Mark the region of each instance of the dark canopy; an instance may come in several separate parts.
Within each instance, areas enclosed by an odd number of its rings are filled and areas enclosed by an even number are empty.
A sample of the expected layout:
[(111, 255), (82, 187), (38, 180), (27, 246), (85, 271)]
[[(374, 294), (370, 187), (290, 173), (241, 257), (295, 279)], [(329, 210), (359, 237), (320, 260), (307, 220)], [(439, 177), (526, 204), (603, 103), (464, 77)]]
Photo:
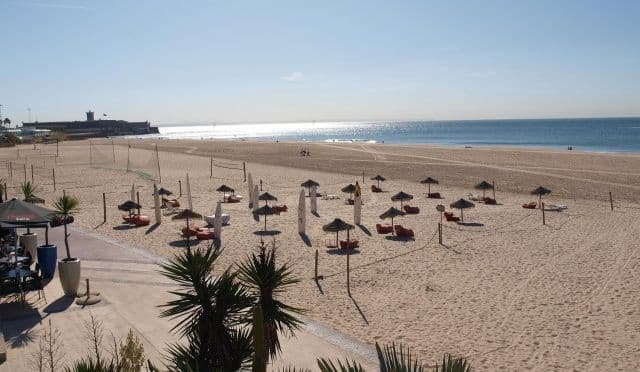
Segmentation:
[(355, 185), (351, 184), (349, 184), (341, 189), (342, 192), (352, 194), (356, 191), (356, 189)]
[(340, 218), (336, 218), (331, 222), (323, 226), (323, 231), (330, 232), (336, 232), (348, 230), (352, 229), (355, 227), (352, 225), (347, 223), (341, 219)]
[(252, 212), (256, 215), (260, 215), (264, 216), (264, 231), (267, 231), (267, 216), (269, 215), (273, 215), (278, 213), (275, 209), (267, 205), (265, 205)]
[(552, 192), (551, 191), (551, 190), (546, 188), (542, 186), (539, 186), (530, 193), (533, 195), (546, 195)]
[(488, 190), (493, 189), (494, 186), (491, 184), (485, 181), (482, 181), (474, 186), (475, 189), (484, 190)]
[(235, 190), (232, 188), (228, 186), (223, 184), (218, 189), (217, 187), (216, 191), (226, 193), (233, 193)]
[(319, 187), (320, 185), (319, 183), (313, 180), (309, 179), (308, 180), (302, 183), (301, 186), (306, 188), (310, 188), (314, 186)]
[(452, 208), (459, 209), (464, 209), (471, 208), (475, 207), (475, 204), (462, 198), (450, 204), (451, 209)]
[(275, 201), (279, 200), (274, 196), (267, 192), (265, 192), (259, 196), (258, 199), (264, 201)]
[(48, 224), (55, 216), (56, 212), (43, 207), (19, 200), (14, 198), (14, 199), (8, 201), (0, 204), (0, 222), (13, 225), (27, 226), (28, 225)]
[(162, 187), (160, 187), (157, 192), (158, 192), (158, 195), (162, 195), (167, 196), (174, 194), (172, 192)]
[(375, 175), (377, 176), (372, 177), (371, 180), (381, 181), (385, 181), (387, 179), (385, 178), (384, 177), (380, 175)]
[(402, 191), (400, 191), (400, 192), (392, 196), (391, 199), (393, 201), (401, 201), (412, 200), (413, 198), (413, 196)]
[(133, 210), (142, 208), (140, 207), (142, 206), (133, 201), (129, 200), (125, 202), (119, 205), (118, 204), (118, 209), (124, 211), (128, 211), (126, 212)]
[(419, 182), (425, 184), (437, 184), (439, 183), (436, 179), (429, 177), (426, 178)]
[(378, 217), (382, 218), (380, 219), (385, 219), (390, 218), (392, 219), (399, 216), (404, 216), (405, 212), (394, 207), (392, 207)]

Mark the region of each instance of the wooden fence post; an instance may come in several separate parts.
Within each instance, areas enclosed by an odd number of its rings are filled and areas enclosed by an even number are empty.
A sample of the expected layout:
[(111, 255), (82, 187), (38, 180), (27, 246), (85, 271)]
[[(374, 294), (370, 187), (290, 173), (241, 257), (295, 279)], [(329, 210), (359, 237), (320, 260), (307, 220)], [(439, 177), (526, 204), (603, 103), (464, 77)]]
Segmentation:
[(183, 196), (182, 195), (182, 191), (181, 180), (178, 180), (179, 188), (179, 197)]
[(34, 167), (32, 163), (31, 166), (31, 182), (34, 183)]
[(349, 296), (351, 296), (350, 289), (350, 258), (349, 260), (350, 255), (351, 254), (347, 253), (347, 273), (346, 271), (347, 277), (347, 292)]
[(103, 195), (103, 222), (106, 223), (107, 219), (106, 199), (106, 193), (103, 192), (102, 197)]
[(314, 273), (314, 280), (318, 281), (318, 251), (316, 248), (315, 255)]
[(246, 173), (246, 164), (247, 163), (243, 162), (243, 182), (247, 182)]
[(546, 225), (545, 214), (545, 204), (546, 203), (542, 202), (542, 219), (543, 225)]
[(52, 168), (52, 172), (53, 184), (54, 192), (56, 189), (56, 181), (55, 172), (55, 168)]
[(614, 209), (612, 196), (612, 192), (609, 192), (610, 206), (612, 212)]

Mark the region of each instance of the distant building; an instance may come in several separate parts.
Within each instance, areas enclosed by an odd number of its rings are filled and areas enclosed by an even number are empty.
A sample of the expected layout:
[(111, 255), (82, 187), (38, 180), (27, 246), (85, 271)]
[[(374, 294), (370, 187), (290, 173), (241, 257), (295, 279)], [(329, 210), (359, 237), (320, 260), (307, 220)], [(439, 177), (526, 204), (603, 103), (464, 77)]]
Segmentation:
[(94, 111), (88, 111), (86, 114), (86, 121), (81, 121), (33, 122), (23, 122), (23, 129), (46, 130), (63, 133), (68, 137), (77, 139), (86, 138), (131, 135), (156, 134), (159, 133), (158, 128), (151, 126), (150, 122), (131, 122), (123, 120), (95, 120)]

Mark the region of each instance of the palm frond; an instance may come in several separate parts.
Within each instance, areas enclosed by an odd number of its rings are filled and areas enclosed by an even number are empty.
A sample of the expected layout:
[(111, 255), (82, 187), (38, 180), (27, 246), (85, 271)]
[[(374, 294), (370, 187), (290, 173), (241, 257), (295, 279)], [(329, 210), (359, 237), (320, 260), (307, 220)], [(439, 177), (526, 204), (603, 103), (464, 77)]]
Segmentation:
[(433, 372), (471, 372), (471, 366), (469, 362), (464, 358), (456, 358), (449, 354), (445, 354), (443, 357), (442, 365), (436, 365)]
[(332, 360), (321, 358), (316, 361), (321, 372), (365, 372), (364, 368), (358, 363), (354, 361), (345, 360), (344, 365), (339, 359), (336, 366)]
[(415, 355), (412, 355), (409, 349), (400, 344), (396, 348), (396, 344), (386, 345), (383, 348), (382, 349), (378, 343), (375, 344), (381, 372), (424, 372), (424, 368)]
[(54, 209), (61, 215), (66, 216), (74, 214), (77, 210), (79, 206), (79, 200), (73, 196), (65, 195), (58, 198), (54, 203)]

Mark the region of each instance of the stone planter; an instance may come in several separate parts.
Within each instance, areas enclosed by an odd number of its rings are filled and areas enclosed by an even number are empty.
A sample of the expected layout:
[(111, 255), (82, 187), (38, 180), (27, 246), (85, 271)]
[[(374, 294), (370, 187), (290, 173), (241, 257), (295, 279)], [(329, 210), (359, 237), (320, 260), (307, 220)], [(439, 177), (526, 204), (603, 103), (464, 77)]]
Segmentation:
[(80, 281), (81, 263), (79, 259), (76, 258), (71, 260), (67, 261), (63, 259), (58, 261), (58, 272), (62, 288), (66, 296), (74, 296), (77, 294), (78, 288)]

